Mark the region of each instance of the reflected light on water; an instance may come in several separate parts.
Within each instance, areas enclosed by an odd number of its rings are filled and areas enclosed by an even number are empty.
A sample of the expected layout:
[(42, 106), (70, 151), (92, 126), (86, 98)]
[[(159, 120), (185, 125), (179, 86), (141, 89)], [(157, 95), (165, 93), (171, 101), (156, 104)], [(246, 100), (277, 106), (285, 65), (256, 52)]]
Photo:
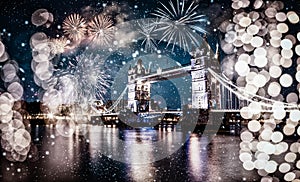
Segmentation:
[(89, 149), (90, 157), (93, 159), (95, 159), (97, 155), (98, 151), (98, 150), (101, 146), (101, 137), (100, 133), (96, 132), (98, 131), (100, 126), (92, 126), (94, 127), (89, 127), (89, 131), (88, 135), (89, 141)]
[[(125, 135), (126, 155), (128, 162), (129, 163), (133, 164), (129, 166), (128, 172), (131, 177), (133, 181), (144, 181), (148, 178), (151, 178), (151, 165), (149, 162), (153, 159), (153, 149), (152, 140), (156, 138), (156, 131), (149, 130), (141, 131), (135, 131), (127, 130), (126, 132), (125, 130)], [(139, 163), (143, 163), (144, 164), (139, 164)]]
[(153, 140), (155, 140), (157, 134), (156, 131), (150, 130), (139, 131), (131, 130), (126, 130), (124, 133), (125, 137), (126, 155), (127, 162), (132, 164), (149, 163), (153, 157), (153, 149), (154, 149), (152, 145)]
[[(215, 136), (211, 139), (206, 136), (201, 136), (192, 134), (190, 138), (182, 148), (176, 151), (174, 145), (186, 137), (181, 132), (177, 131), (172, 132), (152, 130), (132, 130), (126, 131), (115, 128), (108, 128), (101, 126), (93, 126), (89, 125), (86, 129), (86, 135), (81, 135), (77, 129), (72, 137), (65, 137), (61, 136), (56, 132), (55, 127), (41, 127), (32, 129), (32, 139), (40, 138), (34, 141), (37, 155), (37, 160), (20, 164), (14, 163), (15, 168), (11, 166), (11, 162), (2, 157), (0, 164), (2, 176), (0, 174), (0, 181), (12, 181), (17, 178), (11, 174), (22, 176), (22, 182), (27, 181), (155, 181), (230, 181), (241, 181), (244, 179), (251, 181), (258, 181), (257, 174), (244, 170), (238, 158), (239, 148), (239, 137), (227, 136)], [(174, 151), (164, 158), (156, 160), (156, 156), (159, 154), (160, 148), (154, 143), (158, 141), (162, 141), (162, 146), (166, 147), (167, 151)], [(114, 153), (120, 153), (125, 156), (128, 163), (121, 163), (108, 155)], [(16, 173), (17, 168), (21, 169), (22, 173)], [(103, 149), (109, 152), (106, 154), (102, 153)], [(144, 161), (153, 161), (155, 158), (155, 162), (147, 163)], [(120, 144), (119, 140), (122, 140), (124, 144)]]
[(71, 161), (74, 161), (74, 138), (72, 137), (68, 137), (68, 144), (66, 149), (68, 156), (67, 154), (67, 158)]
[(118, 129), (116, 128), (108, 128), (100, 126), (89, 126), (88, 136), (89, 150), (91, 158), (94, 159), (102, 152), (105, 151), (107, 152), (102, 154), (107, 156), (110, 157), (114, 154), (120, 153), (120, 150), (123, 150), (123, 148), (117, 144), (119, 139), (118, 136)]
[(199, 178), (199, 174), (201, 174), (201, 168), (203, 168), (203, 163), (207, 158), (207, 153), (205, 152), (201, 152), (200, 144), (199, 139), (198, 137), (192, 136), (191, 136), (188, 150), (189, 152), (189, 162), (190, 172), (196, 179)]

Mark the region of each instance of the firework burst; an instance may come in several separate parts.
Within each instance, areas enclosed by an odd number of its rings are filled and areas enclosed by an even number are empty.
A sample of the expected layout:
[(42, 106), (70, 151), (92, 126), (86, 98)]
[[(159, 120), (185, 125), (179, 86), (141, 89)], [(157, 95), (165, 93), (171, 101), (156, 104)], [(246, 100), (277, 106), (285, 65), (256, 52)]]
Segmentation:
[(103, 15), (99, 15), (95, 17), (94, 18), (90, 23), (89, 21), (88, 31), (88, 35), (91, 36), (94, 43), (101, 46), (109, 46), (111, 43), (113, 39), (115, 30), (113, 26), (113, 21), (108, 17)]
[(93, 54), (87, 55), (83, 54), (76, 58), (76, 65), (72, 67), (71, 73), (73, 73), (75, 84), (74, 84), (77, 91), (77, 102), (82, 103), (89, 103), (93, 100), (97, 99), (105, 101), (105, 95), (109, 87), (111, 82), (110, 77), (107, 71), (108, 70), (104, 65), (104, 60), (98, 55), (94, 56)]
[(175, 5), (172, 1), (169, 1), (169, 6), (160, 3), (164, 8), (158, 8), (153, 14), (162, 20), (158, 23), (159, 27), (157, 30), (164, 32), (160, 41), (166, 41), (168, 46), (173, 43), (173, 51), (175, 44), (176, 44), (186, 50), (190, 50), (191, 43), (195, 45), (199, 45), (199, 40), (195, 36), (195, 32), (206, 33), (206, 31), (202, 28), (201, 23), (205, 22), (206, 20), (203, 15), (199, 15), (196, 11), (198, 5), (195, 5), (193, 1), (190, 5), (186, 5), (184, 0), (180, 2), (177, 0)]
[(44, 86), (46, 90), (42, 97), (43, 103), (50, 109), (53, 114), (59, 112), (58, 107), (63, 104), (71, 105), (75, 104), (79, 104), (82, 109), (86, 111), (92, 103), (96, 100), (106, 101), (106, 95), (109, 89), (110, 85), (112, 81), (110, 74), (111, 69), (105, 66), (105, 60), (101, 58), (99, 54), (95, 55), (90, 53), (83, 53), (81, 55), (67, 61), (62, 59), (55, 64), (59, 64), (63, 61), (65, 65), (64, 68), (56, 69), (53, 73), (52, 77), (48, 80), (41, 81)]
[(84, 18), (83, 18), (78, 14), (72, 14), (66, 18), (63, 23), (63, 30), (66, 36), (75, 41), (78, 41), (82, 39), (86, 33), (87, 29), (86, 26), (86, 22)]
[(147, 52), (153, 52), (157, 50), (157, 46), (156, 39), (157, 35), (155, 32), (155, 31), (157, 27), (157, 22), (152, 20), (147, 20), (149, 21), (143, 20), (145, 21), (138, 22), (139, 29), (138, 30), (141, 35), (139, 38), (139, 39), (143, 40), (142, 43), (143, 47), (144, 45), (144, 50)]
[(54, 45), (54, 49), (56, 50), (54, 50), (55, 54), (59, 54), (64, 52), (67, 47), (70, 43), (70, 42), (67, 38), (63, 37), (59, 38), (56, 38), (51, 40), (51, 41)]

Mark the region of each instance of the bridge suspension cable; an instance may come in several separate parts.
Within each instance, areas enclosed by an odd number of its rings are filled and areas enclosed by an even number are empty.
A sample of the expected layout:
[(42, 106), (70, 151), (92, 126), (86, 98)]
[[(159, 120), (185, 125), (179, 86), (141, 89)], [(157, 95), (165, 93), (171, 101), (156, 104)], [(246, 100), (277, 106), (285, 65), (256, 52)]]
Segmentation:
[(101, 112), (92, 105), (91, 107), (93, 110), (94, 111), (99, 114), (105, 114), (110, 113), (115, 109), (122, 99), (126, 93), (126, 92), (128, 88), (128, 86), (126, 86), (119, 97), (118, 98), (112, 105), (113, 106), (111, 106), (103, 112)]
[[(212, 69), (208, 68), (208, 72), (215, 78), (225, 87), (230, 91), (236, 95), (237, 97), (241, 98), (250, 102), (254, 102), (266, 107), (272, 108), (274, 103), (279, 103), (283, 105), (285, 109), (298, 109), (298, 106), (295, 104), (288, 103), (274, 100), (263, 97), (252, 93), (237, 86), (230, 81), (227, 80), (222, 76), (218, 74), (214, 71)], [(255, 97), (260, 99), (260, 102), (256, 101), (253, 100), (252, 97)], [(246, 96), (241, 93), (245, 93), (248, 95)], [(236, 90), (232, 89), (235, 88)], [(248, 97), (250, 96), (251, 98)]]
[(118, 99), (114, 102), (112, 106), (105, 111), (105, 113), (109, 113), (115, 109), (122, 99), (126, 93), (126, 92), (128, 88), (128, 86), (126, 86), (121, 94)]

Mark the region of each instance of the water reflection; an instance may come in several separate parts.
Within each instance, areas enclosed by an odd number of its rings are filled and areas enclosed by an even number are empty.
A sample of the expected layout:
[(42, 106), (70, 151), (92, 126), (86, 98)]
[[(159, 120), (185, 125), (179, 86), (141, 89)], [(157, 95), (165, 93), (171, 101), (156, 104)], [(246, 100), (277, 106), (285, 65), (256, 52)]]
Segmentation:
[(141, 161), (148, 161), (152, 159), (153, 157), (153, 152), (152, 154), (153, 147), (152, 142), (157, 140), (157, 132), (154, 130), (127, 130), (123, 132), (125, 136), (124, 137), (127, 148), (126, 149), (126, 154), (128, 163), (134, 164), (136, 165), (130, 165), (128, 168), (128, 172), (130, 177), (135, 181), (141, 181), (146, 180), (145, 177), (152, 177), (148, 175), (152, 173), (151, 172), (152, 167), (149, 163), (147, 164), (142, 164), (144, 165), (137, 164)]
[(88, 143), (89, 141), (89, 149), (90, 157), (93, 159), (95, 159), (97, 155), (98, 151), (97, 148), (98, 150), (101, 146), (101, 135), (99, 134), (93, 134), (98, 132), (96, 131), (98, 130), (100, 126), (92, 126), (94, 127), (89, 127), (89, 131), (90, 131), (88, 134), (89, 138)]
[[(33, 128), (32, 131), (35, 146), (38, 151), (38, 160), (34, 161), (28, 160), (23, 163), (11, 163), (4, 158), (6, 157), (1, 157), (1, 170), (0, 181), (109, 181), (151, 181), (155, 180), (160, 181), (242, 181), (242, 179), (246, 179), (250, 181), (259, 179), (255, 173), (244, 171), (238, 158), (239, 146), (239, 138), (231, 136), (215, 136), (210, 143), (210, 138), (193, 134), (184, 146), (177, 151), (163, 159), (155, 162), (143, 164), (137, 164), (141, 161), (152, 161), (160, 150), (154, 143), (163, 139), (163, 145), (170, 151), (174, 151), (174, 143), (185, 138), (180, 132), (176, 131), (171, 132), (156, 130), (120, 130), (116, 128), (107, 128), (103, 126), (83, 126), (77, 129), (72, 137), (62, 137), (56, 132), (55, 128), (46, 127)], [(113, 153), (122, 153), (130, 164), (126, 164), (116, 161), (111, 158)], [(101, 152), (104, 147), (111, 153), (104, 155)], [(125, 141), (121, 146), (119, 140)], [(17, 169), (22, 170), (19, 173)]]
[(153, 154), (152, 152), (153, 148), (152, 143), (152, 138), (155, 138), (156, 134), (156, 132), (152, 130), (148, 131), (139, 131), (131, 130), (127, 130), (124, 132), (125, 138), (124, 136), (125, 141), (126, 149), (126, 156), (128, 163), (134, 164), (135, 163), (139, 163), (139, 161), (145, 161), (153, 158)]
[(205, 165), (207, 157), (207, 153), (204, 149), (204, 152), (201, 151), (199, 139), (197, 136), (193, 135), (191, 135), (190, 141), (188, 146), (189, 162), (189, 166), (191, 175), (198, 181), (199, 181), (199, 176), (203, 170), (201, 169), (205, 168), (206, 165)]

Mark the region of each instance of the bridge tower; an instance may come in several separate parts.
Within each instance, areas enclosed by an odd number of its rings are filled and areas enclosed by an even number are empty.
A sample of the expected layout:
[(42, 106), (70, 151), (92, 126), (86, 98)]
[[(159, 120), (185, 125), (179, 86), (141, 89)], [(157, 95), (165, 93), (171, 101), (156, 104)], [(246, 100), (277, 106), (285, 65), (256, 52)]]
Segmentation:
[(200, 47), (191, 53), (192, 58), (191, 61), (191, 65), (192, 87), (192, 108), (199, 109), (207, 109), (212, 108), (217, 109), (221, 108), (221, 92), (220, 85), (215, 78), (210, 75), (207, 70), (208, 67), (219, 73), (220, 68), (219, 59), (219, 46), (217, 43), (216, 51), (215, 55), (212, 55), (212, 51), (207, 49), (206, 47)]
[(209, 92), (208, 94), (209, 89), (208, 86), (209, 86), (207, 78), (207, 74), (205, 68), (205, 55), (203, 55), (203, 51), (199, 49), (198, 49), (193, 53), (191, 61), (191, 66), (192, 86), (192, 108), (199, 109), (208, 109), (208, 98)]
[(137, 79), (137, 78), (142, 77), (149, 74), (150, 72), (150, 68), (146, 70), (143, 64), (141, 59), (139, 59), (134, 67), (129, 66), (128, 75), (128, 108), (130, 108), (132, 112), (148, 112), (150, 108), (150, 82), (148, 81), (143, 80), (143, 81)]

